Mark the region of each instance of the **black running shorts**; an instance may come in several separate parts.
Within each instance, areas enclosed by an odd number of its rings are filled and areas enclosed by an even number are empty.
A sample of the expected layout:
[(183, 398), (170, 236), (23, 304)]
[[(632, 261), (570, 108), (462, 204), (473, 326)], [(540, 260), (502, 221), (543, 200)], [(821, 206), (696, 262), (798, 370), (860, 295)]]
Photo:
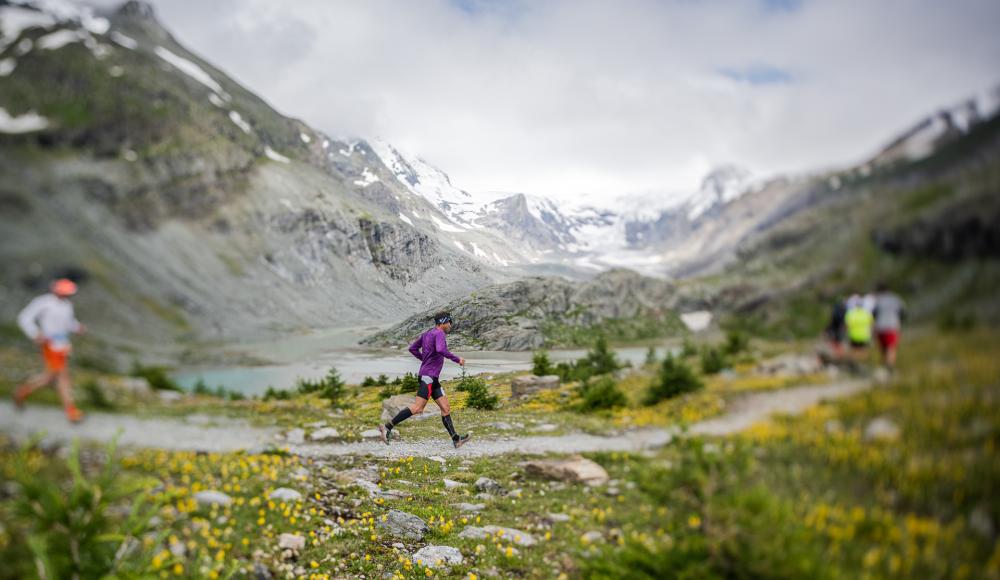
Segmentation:
[(425, 376), (420, 376), (420, 384), (417, 391), (417, 397), (427, 399), (432, 398), (436, 400), (445, 395), (444, 390), (439, 381), (438, 377)]

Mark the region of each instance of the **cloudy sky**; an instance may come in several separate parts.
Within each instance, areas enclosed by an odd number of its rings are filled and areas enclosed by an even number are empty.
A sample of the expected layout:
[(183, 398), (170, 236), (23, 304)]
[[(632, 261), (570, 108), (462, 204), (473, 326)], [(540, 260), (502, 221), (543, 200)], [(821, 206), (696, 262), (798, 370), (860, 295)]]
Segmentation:
[(1000, 3), (996, 0), (325, 0), (153, 0), (161, 19), (184, 44), (235, 76), (282, 111), (334, 135), (380, 137), (445, 169), (458, 186), (474, 191), (520, 191), (562, 198), (692, 190), (713, 165), (738, 163), (758, 174), (804, 171), (856, 162), (932, 110), (1000, 83)]

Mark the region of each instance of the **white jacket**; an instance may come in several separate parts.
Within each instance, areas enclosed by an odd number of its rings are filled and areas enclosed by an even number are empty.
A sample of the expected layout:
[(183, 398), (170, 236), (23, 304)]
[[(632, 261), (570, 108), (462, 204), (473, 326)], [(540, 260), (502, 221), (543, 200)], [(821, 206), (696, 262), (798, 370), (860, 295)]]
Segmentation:
[(24, 333), (33, 340), (39, 337), (43, 337), (49, 341), (50, 348), (57, 350), (68, 350), (70, 346), (70, 334), (80, 331), (80, 324), (75, 317), (74, 307), (71, 301), (60, 298), (50, 293), (38, 297), (31, 301), (18, 315), (18, 324)]

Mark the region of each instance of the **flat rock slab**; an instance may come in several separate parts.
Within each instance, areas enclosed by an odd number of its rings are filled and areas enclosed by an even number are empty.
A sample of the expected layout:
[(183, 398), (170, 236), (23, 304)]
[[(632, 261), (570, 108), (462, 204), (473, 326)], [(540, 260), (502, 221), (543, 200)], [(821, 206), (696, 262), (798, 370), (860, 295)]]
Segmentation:
[(424, 520), (412, 514), (398, 510), (390, 510), (385, 521), (379, 520), (378, 526), (394, 536), (406, 539), (419, 541), (431, 530)]
[(534, 537), (529, 533), (519, 530), (511, 528), (490, 525), (482, 527), (468, 526), (457, 536), (464, 539), (483, 539), (489, 537), (527, 547), (535, 545), (537, 543)]
[(422, 548), (412, 556), (412, 561), (415, 565), (419, 565), (429, 568), (442, 568), (462, 564), (464, 559), (460, 551), (456, 548), (448, 546), (439, 546), (429, 545)]
[(543, 390), (552, 390), (558, 388), (560, 383), (560, 378), (556, 375), (537, 376), (531, 375), (515, 377), (512, 381), (511, 386), (511, 397), (516, 398), (528, 396)]
[(609, 478), (608, 473), (598, 464), (581, 456), (574, 456), (563, 460), (540, 460), (524, 462), (520, 464), (529, 476), (553, 480), (594, 485), (599, 485), (607, 482)]

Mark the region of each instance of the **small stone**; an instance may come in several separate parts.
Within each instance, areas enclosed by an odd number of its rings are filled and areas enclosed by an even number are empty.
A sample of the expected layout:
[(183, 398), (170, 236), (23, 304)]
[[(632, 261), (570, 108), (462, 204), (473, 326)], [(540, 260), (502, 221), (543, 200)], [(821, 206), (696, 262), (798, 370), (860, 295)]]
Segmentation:
[(285, 439), (288, 443), (295, 444), (300, 444), (304, 443), (305, 439), (305, 431), (300, 428), (296, 428), (288, 431), (285, 435)]
[(541, 478), (579, 483), (585, 483), (591, 485), (599, 485), (607, 482), (609, 477), (605, 469), (598, 464), (581, 456), (575, 456), (568, 459), (560, 460), (542, 460), (525, 462), (521, 464), (527, 475)]
[(443, 465), (444, 464), (446, 463), (446, 459), (443, 457), (436, 455), (431, 456), (427, 457), (428, 460), (437, 462)]
[(229, 506), (232, 502), (232, 498), (225, 493), (213, 490), (207, 490), (195, 493), (193, 497), (199, 505), (204, 506), (218, 505), (223, 506)]
[(550, 432), (558, 430), (558, 426), (550, 423), (547, 423), (536, 426), (533, 430), (537, 432)]
[(868, 423), (864, 431), (864, 440), (869, 441), (873, 441), (877, 440), (884, 441), (892, 441), (898, 439), (900, 435), (900, 429), (894, 422), (887, 418), (883, 417), (877, 417)]
[(380, 431), (376, 429), (370, 429), (361, 432), (359, 436), (363, 439), (380, 439), (381, 437)]
[(603, 535), (598, 531), (590, 531), (582, 535), (581, 539), (587, 543), (593, 543), (601, 541), (603, 539)]
[(514, 498), (518, 498), (522, 497), (523, 493), (522, 489), (518, 488), (513, 490), (508, 494), (509, 496)]
[(429, 545), (422, 548), (412, 556), (412, 562), (416, 565), (420, 565), (426, 568), (439, 568), (463, 564), (464, 559), (460, 551), (456, 548), (448, 546), (439, 546)]
[(446, 489), (452, 489), (464, 487), (467, 485), (464, 483), (445, 478), (443, 479), (444, 485)]
[(283, 487), (273, 490), (267, 497), (272, 500), (291, 502), (302, 500), (302, 494), (295, 490)]
[(467, 526), (457, 537), (467, 539), (483, 539), (488, 537), (492, 537), (502, 541), (512, 542), (518, 545), (525, 546), (532, 546), (537, 543), (534, 537), (529, 533), (516, 529), (492, 525), (483, 527)]
[(322, 428), (312, 432), (309, 437), (311, 441), (326, 441), (335, 440), (340, 437), (338, 429), (326, 427), (328, 428)]
[(453, 505), (457, 508), (463, 512), (471, 512), (475, 513), (483, 510), (487, 506), (484, 504), (477, 504), (461, 502)]
[(317, 422), (310, 423), (305, 425), (306, 428), (315, 429), (319, 429), (327, 426), (327, 422), (323, 421), (315, 421)]
[(401, 543), (397, 542), (396, 542), (392, 544), (392, 547), (398, 550), (405, 550), (405, 545)]
[(386, 521), (378, 520), (378, 526), (394, 536), (417, 541), (422, 540), (424, 536), (430, 529), (424, 520), (412, 514), (398, 510), (392, 510), (388, 511)]
[(305, 537), (297, 534), (283, 533), (279, 536), (279, 548), (283, 550), (292, 550), (296, 552), (302, 551), (305, 547), (306, 542)]
[(495, 496), (491, 494), (483, 492), (475, 495), (476, 498), (479, 499), (488, 501), (493, 500)]
[(484, 477), (480, 477), (475, 483), (475, 487), (478, 491), (495, 494), (502, 494), (506, 493), (505, 489), (496, 481), (492, 479)]
[(273, 576), (270, 570), (263, 564), (259, 562), (255, 562), (253, 569), (253, 576), (254, 580), (272, 580)]
[(561, 513), (548, 513), (546, 517), (549, 521), (554, 522), (564, 523), (570, 521), (571, 517), (569, 515)]
[(185, 544), (179, 541), (175, 542), (171, 542), (168, 549), (172, 555), (178, 558), (185, 558), (187, 554), (187, 549)]
[(981, 536), (988, 539), (992, 539), (995, 535), (995, 526), (989, 513), (989, 511), (982, 506), (978, 506), (969, 514), (969, 527)]

